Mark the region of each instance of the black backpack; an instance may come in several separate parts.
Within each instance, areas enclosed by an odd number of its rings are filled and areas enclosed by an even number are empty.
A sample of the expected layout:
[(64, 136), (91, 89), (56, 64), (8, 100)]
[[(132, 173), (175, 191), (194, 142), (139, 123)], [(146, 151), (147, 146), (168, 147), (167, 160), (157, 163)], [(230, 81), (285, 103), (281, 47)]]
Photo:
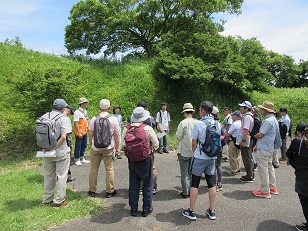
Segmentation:
[(261, 126), (261, 122), (260, 118), (257, 117), (250, 114), (247, 115), (251, 115), (249, 116), (253, 117), (254, 121), (254, 125), (252, 131), (251, 129), (250, 135), (252, 139), (256, 139), (254, 137), (259, 131)]
[(97, 148), (106, 148), (110, 145), (111, 141), (110, 124), (109, 119), (110, 115), (104, 116), (106, 117), (102, 117), (99, 115), (97, 115), (94, 124), (94, 146)]

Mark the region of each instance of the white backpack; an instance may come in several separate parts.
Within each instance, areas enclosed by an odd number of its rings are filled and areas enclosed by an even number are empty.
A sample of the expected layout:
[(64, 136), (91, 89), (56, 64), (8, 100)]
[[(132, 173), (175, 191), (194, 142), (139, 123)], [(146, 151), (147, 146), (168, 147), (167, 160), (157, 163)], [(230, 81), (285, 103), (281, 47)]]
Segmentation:
[(37, 145), (43, 148), (50, 148), (55, 147), (59, 138), (55, 136), (55, 127), (56, 121), (64, 115), (60, 113), (55, 116), (52, 118), (50, 117), (50, 113), (51, 112), (47, 113), (41, 117), (35, 122), (36, 136)]

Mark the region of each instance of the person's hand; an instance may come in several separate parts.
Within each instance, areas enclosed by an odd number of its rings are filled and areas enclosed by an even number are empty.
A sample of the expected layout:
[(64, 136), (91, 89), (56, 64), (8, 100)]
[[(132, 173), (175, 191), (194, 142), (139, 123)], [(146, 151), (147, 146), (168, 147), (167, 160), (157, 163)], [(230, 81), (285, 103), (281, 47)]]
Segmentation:
[(256, 152), (257, 150), (257, 146), (254, 146), (253, 151)]
[(243, 141), (242, 140), (239, 144), (240, 147), (245, 147), (245, 142)]
[(118, 148), (116, 149), (115, 150), (115, 154), (118, 155), (120, 154), (120, 149)]

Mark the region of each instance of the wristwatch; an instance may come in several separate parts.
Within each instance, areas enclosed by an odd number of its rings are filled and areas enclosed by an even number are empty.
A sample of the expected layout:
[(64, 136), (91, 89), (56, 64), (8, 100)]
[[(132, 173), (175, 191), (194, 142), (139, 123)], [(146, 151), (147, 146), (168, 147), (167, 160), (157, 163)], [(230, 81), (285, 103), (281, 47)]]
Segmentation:
[(242, 142), (245, 142), (247, 140), (242, 139)]

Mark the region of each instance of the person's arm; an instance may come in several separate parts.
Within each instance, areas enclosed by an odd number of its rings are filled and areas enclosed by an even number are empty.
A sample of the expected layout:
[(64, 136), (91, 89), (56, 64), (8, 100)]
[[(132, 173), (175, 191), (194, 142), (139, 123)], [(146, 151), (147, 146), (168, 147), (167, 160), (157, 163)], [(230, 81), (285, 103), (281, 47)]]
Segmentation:
[(115, 129), (113, 136), (114, 136), (115, 146), (115, 153), (117, 156), (120, 152), (120, 139), (119, 132), (116, 130)]
[(249, 130), (247, 129), (243, 129), (242, 140), (239, 144), (240, 147), (245, 147), (245, 145), (248, 133), (249, 133)]
[(74, 128), (76, 132), (77, 133), (79, 138), (83, 138), (82, 137), (78, 124), (78, 121), (74, 121)]
[(154, 149), (154, 150), (158, 148), (159, 144), (159, 141), (155, 133), (154, 129), (150, 126), (147, 127), (149, 127), (148, 132), (151, 145)]
[(175, 136), (176, 136), (177, 140), (181, 140), (183, 137), (183, 126), (182, 121), (178, 126)]
[(94, 134), (95, 133), (91, 130), (89, 130), (89, 142), (90, 146), (92, 146), (92, 142)]
[(197, 140), (196, 139), (192, 139), (192, 152), (194, 153), (195, 150), (197, 146)]

